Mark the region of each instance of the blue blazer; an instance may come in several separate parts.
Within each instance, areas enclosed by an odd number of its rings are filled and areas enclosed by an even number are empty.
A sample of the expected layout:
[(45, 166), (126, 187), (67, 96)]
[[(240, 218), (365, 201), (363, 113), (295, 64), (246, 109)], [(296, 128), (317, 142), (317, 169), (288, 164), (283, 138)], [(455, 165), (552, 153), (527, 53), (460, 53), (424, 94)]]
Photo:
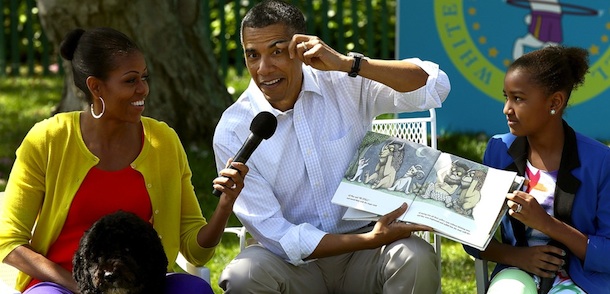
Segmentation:
[[(568, 251), (568, 272), (572, 280), (580, 287), (588, 293), (607, 293), (610, 288), (610, 147), (576, 132), (564, 122), (564, 128), (565, 138), (560, 166), (558, 172), (555, 194), (554, 211), (555, 217), (573, 226), (588, 237), (588, 243), (584, 263)], [(491, 167), (515, 171), (520, 175), (524, 175), (527, 160), (528, 142), (525, 137), (517, 137), (509, 133), (494, 136), (489, 140), (484, 156), (483, 163)], [(506, 214), (502, 220), (501, 226), (502, 242), (516, 246), (526, 246), (524, 224)], [(465, 245), (465, 250), (474, 257), (480, 258), (480, 251)], [(502, 269), (509, 266), (499, 263), (494, 270), (492, 276)]]

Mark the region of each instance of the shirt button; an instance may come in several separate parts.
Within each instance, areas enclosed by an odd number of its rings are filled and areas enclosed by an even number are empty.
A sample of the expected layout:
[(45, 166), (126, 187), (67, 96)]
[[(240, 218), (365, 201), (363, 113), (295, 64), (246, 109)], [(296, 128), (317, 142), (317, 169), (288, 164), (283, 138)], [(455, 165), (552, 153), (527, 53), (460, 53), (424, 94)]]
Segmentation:
[(155, 210), (155, 214), (158, 214), (159, 212), (159, 210)]
[(146, 186), (149, 188), (152, 188), (152, 184), (148, 183)]

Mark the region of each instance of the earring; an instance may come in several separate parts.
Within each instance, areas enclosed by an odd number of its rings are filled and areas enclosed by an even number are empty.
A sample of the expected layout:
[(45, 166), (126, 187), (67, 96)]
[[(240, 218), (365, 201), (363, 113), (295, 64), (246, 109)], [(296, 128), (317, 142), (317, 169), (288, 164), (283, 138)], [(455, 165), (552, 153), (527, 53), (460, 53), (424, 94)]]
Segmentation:
[(97, 97), (101, 100), (102, 106), (102, 110), (100, 114), (96, 115), (94, 112), (94, 107), (93, 102), (90, 106), (91, 113), (94, 118), (97, 119), (101, 118), (103, 115), (105, 111), (105, 103), (101, 96)]
[(556, 110), (555, 109), (551, 109), (550, 113), (551, 115), (555, 115), (556, 114)]

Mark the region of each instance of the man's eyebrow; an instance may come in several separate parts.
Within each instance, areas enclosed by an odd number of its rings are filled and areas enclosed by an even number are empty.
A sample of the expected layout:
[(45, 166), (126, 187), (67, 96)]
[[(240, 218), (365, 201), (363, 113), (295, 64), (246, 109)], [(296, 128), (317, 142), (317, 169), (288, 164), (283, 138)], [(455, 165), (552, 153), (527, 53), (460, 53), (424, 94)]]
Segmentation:
[[(269, 49), (278, 47), (283, 48), (287, 47), (289, 40), (277, 40), (268, 45), (267, 48)], [(256, 49), (252, 48), (246, 48), (245, 51), (247, 53), (256, 53), (257, 51)]]
[(269, 48), (278, 47), (278, 44), (288, 43), (290, 41), (288, 40), (280, 40), (276, 41), (272, 43), (267, 47)]

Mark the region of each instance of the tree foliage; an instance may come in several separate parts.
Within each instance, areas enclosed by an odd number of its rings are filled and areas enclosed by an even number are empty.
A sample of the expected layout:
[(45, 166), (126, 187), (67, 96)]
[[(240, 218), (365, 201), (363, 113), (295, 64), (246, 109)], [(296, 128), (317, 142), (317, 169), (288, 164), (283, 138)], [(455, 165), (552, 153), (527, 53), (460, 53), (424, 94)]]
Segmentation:
[[(51, 52), (51, 64), (57, 55), (57, 45), (67, 30), (75, 27), (112, 26), (120, 29), (132, 37), (144, 49), (153, 79), (151, 81), (151, 94), (145, 114), (167, 122), (178, 131), (185, 142), (210, 141), (214, 126), (220, 114), (233, 100), (226, 92), (224, 78), (231, 67), (235, 69), (238, 75), (245, 75), (243, 56), (239, 38), (239, 23), (244, 14), (259, 0), (149, 0), (121, 1), (85, 0), (77, 3), (67, 0), (16, 0), (3, 2), (4, 35), (18, 34), (19, 44), (17, 53), (22, 61), (28, 49), (24, 44), (32, 44), (37, 59), (42, 57), (46, 49)], [(311, 1), (307, 0), (287, 0), (300, 8), (306, 15), (308, 22), (308, 33), (317, 36), (340, 52), (357, 51), (376, 58), (395, 58), (394, 46), (397, 0), (352, 0), (348, 1), (330, 0)], [(84, 107), (69, 79), (70, 73), (68, 65), (64, 64), (68, 78), (59, 111), (79, 109)], [(54, 47), (49, 50), (44, 48), (47, 35)], [(2, 45), (10, 58), (10, 41)], [(39, 17), (43, 23), (42, 27), (37, 21)], [(12, 18), (19, 19), (14, 25)], [(33, 34), (26, 33), (32, 28)], [(13, 13), (19, 17), (11, 17)]]

